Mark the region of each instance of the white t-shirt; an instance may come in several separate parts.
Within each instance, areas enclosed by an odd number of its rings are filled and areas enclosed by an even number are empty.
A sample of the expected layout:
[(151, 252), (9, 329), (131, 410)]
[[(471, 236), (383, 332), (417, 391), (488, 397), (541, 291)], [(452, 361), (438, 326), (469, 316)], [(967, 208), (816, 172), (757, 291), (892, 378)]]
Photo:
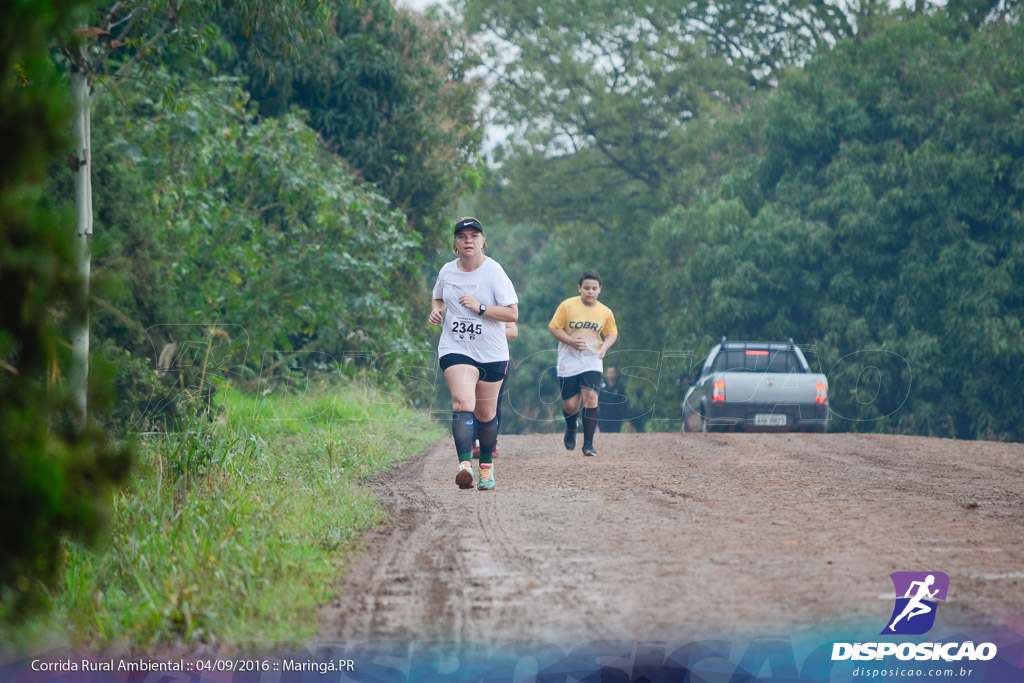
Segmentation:
[(474, 311), (461, 305), (458, 298), (463, 294), (470, 294), (483, 304), (488, 305), (508, 306), (519, 303), (513, 284), (499, 263), (488, 257), (480, 267), (471, 272), (465, 272), (459, 269), (457, 259), (447, 263), (441, 268), (433, 289), (433, 299), (443, 299), (446, 307), (438, 349), (439, 356), (454, 353), (462, 354), (482, 363), (510, 360), (504, 322), (481, 316)]

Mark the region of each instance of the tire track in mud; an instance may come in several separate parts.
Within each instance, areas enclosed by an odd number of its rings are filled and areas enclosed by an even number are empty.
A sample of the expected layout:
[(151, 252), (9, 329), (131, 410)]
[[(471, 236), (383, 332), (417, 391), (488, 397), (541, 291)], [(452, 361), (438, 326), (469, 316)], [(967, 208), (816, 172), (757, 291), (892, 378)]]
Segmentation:
[(363, 550), (352, 557), (334, 602), (320, 609), (322, 638), (404, 640), (430, 638), (480, 642), (537, 639), (570, 644), (603, 638), (666, 639), (784, 632), (851, 621), (874, 624), (889, 617), (892, 570), (936, 569), (949, 573), (956, 596), (944, 608), (944, 615), (966, 625), (994, 622), (1024, 613), (1024, 542), (1019, 531), (1024, 521), (1024, 445), (880, 435), (726, 434), (601, 434), (596, 459), (564, 451), (559, 435), (502, 436), (495, 491), (461, 490), (454, 485), (455, 461), (448, 437), (371, 484), (390, 514), (390, 524), (363, 537)]

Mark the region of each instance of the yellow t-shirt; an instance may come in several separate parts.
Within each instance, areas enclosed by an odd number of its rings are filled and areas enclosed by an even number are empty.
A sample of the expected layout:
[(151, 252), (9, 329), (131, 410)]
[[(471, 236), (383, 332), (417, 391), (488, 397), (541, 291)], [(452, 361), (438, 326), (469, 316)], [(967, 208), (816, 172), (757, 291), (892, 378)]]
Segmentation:
[(618, 333), (613, 313), (610, 309), (599, 301), (590, 307), (583, 304), (580, 295), (565, 300), (558, 307), (549, 325), (550, 329), (563, 329), (573, 337), (587, 339), (587, 348), (582, 352), (562, 342), (558, 343), (558, 360), (557, 375), (561, 377), (569, 377), (589, 371), (603, 372), (603, 364), (598, 356), (602, 337)]

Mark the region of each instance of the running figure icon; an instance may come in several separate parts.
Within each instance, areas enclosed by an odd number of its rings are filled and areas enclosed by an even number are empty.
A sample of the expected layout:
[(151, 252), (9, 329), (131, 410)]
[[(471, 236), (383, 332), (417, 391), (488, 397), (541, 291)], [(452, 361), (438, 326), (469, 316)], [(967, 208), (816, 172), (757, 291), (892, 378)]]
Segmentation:
[[(906, 593), (903, 597), (910, 599), (905, 608), (895, 620), (889, 625), (889, 629), (895, 631), (895, 626), (902, 618), (906, 617), (908, 621), (915, 616), (928, 613), (932, 611), (932, 607), (922, 601), (924, 597), (933, 598), (939, 592), (937, 588), (933, 591), (927, 590), (935, 583), (935, 577), (930, 573), (924, 581), (912, 581)], [(911, 593), (916, 585), (918, 587), (915, 595), (911, 598)]]
[(895, 572), (890, 575), (895, 589), (895, 604), (886, 628), (881, 633), (886, 634), (919, 635), (931, 629), (934, 624), (938, 601), (946, 600), (949, 584), (949, 577), (945, 573), (937, 571), (925, 572)]

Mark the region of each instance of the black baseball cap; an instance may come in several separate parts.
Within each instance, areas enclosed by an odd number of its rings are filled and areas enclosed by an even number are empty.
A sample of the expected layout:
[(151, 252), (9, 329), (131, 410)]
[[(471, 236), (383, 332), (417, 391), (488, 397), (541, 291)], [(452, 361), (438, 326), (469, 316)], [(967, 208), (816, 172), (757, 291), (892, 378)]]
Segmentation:
[(481, 224), (476, 218), (470, 217), (466, 217), (459, 220), (455, 225), (453, 234), (457, 234), (461, 229), (470, 228), (474, 229), (482, 233), (483, 232), (483, 228)]

